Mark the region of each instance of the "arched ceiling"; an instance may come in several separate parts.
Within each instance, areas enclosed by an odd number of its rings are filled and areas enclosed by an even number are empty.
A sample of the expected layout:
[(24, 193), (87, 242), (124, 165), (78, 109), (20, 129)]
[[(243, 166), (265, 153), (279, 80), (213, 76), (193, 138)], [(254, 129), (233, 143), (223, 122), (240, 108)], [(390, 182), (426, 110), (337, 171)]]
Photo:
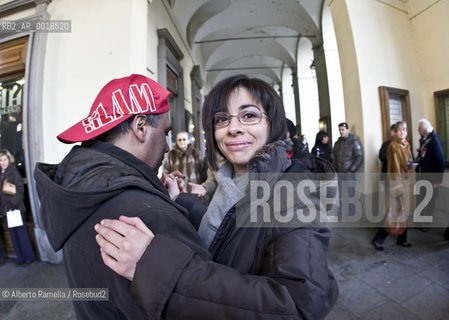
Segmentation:
[(282, 66), (286, 65), (295, 71), (298, 43), (302, 37), (307, 37), (315, 46), (322, 43), (320, 25), (323, 0), (187, 0), (170, 0), (172, 13), (180, 29), (185, 32), (184, 36), (190, 46), (195, 57), (201, 57), (208, 83), (212, 85), (227, 76), (242, 73), (257, 77), (274, 84), (280, 82)]

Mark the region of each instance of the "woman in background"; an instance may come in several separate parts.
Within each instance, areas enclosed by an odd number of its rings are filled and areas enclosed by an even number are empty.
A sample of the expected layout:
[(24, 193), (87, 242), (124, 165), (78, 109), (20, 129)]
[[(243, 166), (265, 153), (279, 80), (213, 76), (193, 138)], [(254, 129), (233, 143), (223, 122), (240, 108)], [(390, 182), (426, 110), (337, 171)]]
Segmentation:
[(176, 139), (176, 143), (173, 149), (168, 154), (164, 164), (164, 172), (167, 173), (178, 171), (182, 173), (186, 186), (189, 186), (189, 183), (201, 183), (201, 176), (200, 172), (202, 168), (202, 162), (200, 156), (200, 151), (189, 142), (189, 134), (185, 131), (177, 133)]
[(17, 169), (14, 165), (14, 158), (8, 150), (4, 149), (0, 151), (1, 183), (2, 187), (5, 180), (10, 183), (14, 184), (16, 188), (16, 194), (5, 194), (2, 189), (0, 193), (0, 213), (6, 218), (6, 211), (19, 209), (22, 215), (23, 225), (17, 227), (9, 228), (9, 231), (15, 252), (17, 256), (17, 264), (21, 265), (24, 264), (31, 264), (36, 259), (33, 250), (30, 240), (28, 236), (25, 224), (24, 215), (26, 209), (23, 198), (24, 192), (24, 186), (22, 182), (22, 177)]
[(330, 161), (331, 157), (331, 151), (329, 145), (329, 137), (326, 131), (319, 131), (316, 136), (315, 144), (311, 152), (314, 156)]

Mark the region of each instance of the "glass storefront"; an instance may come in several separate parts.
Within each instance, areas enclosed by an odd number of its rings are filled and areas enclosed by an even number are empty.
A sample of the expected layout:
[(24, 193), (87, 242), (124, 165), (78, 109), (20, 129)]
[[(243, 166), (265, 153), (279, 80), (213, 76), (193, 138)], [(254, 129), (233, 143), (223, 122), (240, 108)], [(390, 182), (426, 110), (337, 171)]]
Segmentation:
[(19, 170), (23, 177), (25, 177), (24, 158), (22, 141), (23, 129), (22, 117), (23, 103), (23, 92), (24, 78), (20, 77), (9, 81), (2, 82), (0, 86), (0, 149), (8, 149), (15, 158), (15, 164)]
[[(25, 213), (25, 223), (34, 248), (36, 248), (36, 243), (33, 230), (34, 226), (32, 214), (30, 209), (26, 175), (23, 145), (23, 119), (22, 115), (23, 109), (23, 96), (24, 78), (21, 76), (16, 78), (4, 81), (0, 83), (0, 149), (8, 149), (15, 159), (14, 164), (22, 175), (23, 181), (25, 187), (24, 198), (25, 204), (27, 209)], [(0, 235), (4, 246), (3, 251), (9, 257), (15, 257), (15, 254), (10, 237), (8, 228), (6, 226), (5, 218), (3, 218)]]

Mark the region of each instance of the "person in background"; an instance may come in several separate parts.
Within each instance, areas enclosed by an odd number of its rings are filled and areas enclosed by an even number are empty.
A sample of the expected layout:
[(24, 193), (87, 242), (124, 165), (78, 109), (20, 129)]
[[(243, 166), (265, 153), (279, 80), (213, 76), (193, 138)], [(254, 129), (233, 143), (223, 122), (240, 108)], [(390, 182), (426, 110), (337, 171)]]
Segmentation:
[[(424, 209), (422, 215), (425, 216), (432, 216), (434, 212), (436, 200), (439, 194), (439, 186), (442, 182), (445, 166), (445, 159), (440, 140), (428, 119), (420, 119), (418, 122), (418, 131), (420, 135), (418, 154), (416, 161), (418, 165), (416, 166), (417, 180), (426, 180), (431, 182), (433, 190), (431, 200)], [(420, 203), (425, 197), (424, 191), (417, 196), (417, 203)], [(419, 230), (425, 232), (429, 230), (423, 227)]]
[[(332, 151), (331, 157), (331, 161), (339, 175), (339, 200), (340, 205), (339, 210), (339, 216), (341, 216), (346, 209), (349, 216), (353, 216), (355, 213), (355, 206), (348, 198), (354, 197), (355, 193), (356, 172), (359, 170), (363, 162), (363, 151), (359, 140), (353, 135), (349, 133), (349, 125), (345, 122), (343, 122), (338, 125), (340, 136), (336, 142)], [(347, 191), (345, 188), (347, 183)]]
[(388, 140), (384, 141), (379, 151), (378, 157), (381, 162), (381, 168), (382, 178), (387, 172), (387, 150), (395, 134), (395, 124), (392, 124), (390, 128), (390, 137)]
[(200, 151), (192, 145), (189, 141), (189, 134), (185, 130), (176, 134), (176, 143), (173, 149), (170, 150), (164, 163), (164, 173), (171, 173), (177, 171), (181, 173), (184, 178), (184, 181), (187, 186), (191, 183), (201, 183), (201, 174), (202, 164)]
[[(410, 146), (407, 140), (407, 127), (405, 122), (400, 121), (395, 124), (395, 133), (389, 146), (387, 152), (387, 161), (388, 165), (387, 170), (388, 175), (387, 180), (385, 206), (386, 213), (391, 208), (401, 208), (407, 212), (411, 212), (414, 207), (413, 190), (414, 180), (413, 158), (411, 153)], [(375, 249), (379, 251), (384, 250), (383, 244), (389, 233), (381, 226), (372, 241), (372, 243)], [(397, 237), (397, 245), (410, 248), (411, 244), (407, 241), (407, 228), (405, 231)], [(395, 204), (390, 202), (395, 200)]]
[(17, 169), (14, 165), (14, 158), (8, 150), (4, 149), (0, 151), (1, 182), (1, 186), (3, 186), (4, 181), (14, 184), (16, 188), (16, 193), (12, 195), (0, 191), (0, 213), (6, 218), (6, 211), (19, 209), (22, 216), (23, 225), (17, 227), (9, 228), (9, 231), (14, 249), (17, 256), (17, 264), (22, 265), (28, 265), (35, 261), (36, 259), (26, 228), (25, 219), (25, 214), (26, 208), (24, 202), (24, 186), (22, 181), (22, 177)]
[(309, 147), (307, 140), (305, 135), (301, 135), (300, 138), (301, 148), (302, 152), (307, 153), (305, 154), (310, 154)]
[(333, 165), (338, 173), (354, 173), (358, 171), (361, 166), (363, 162), (363, 151), (359, 141), (356, 137), (349, 132), (349, 127), (347, 123), (343, 122), (338, 125), (340, 136), (336, 142), (333, 149), (331, 157)]
[[(0, 226), (0, 266), (4, 265), (6, 261), (5, 255), (3, 251), (3, 243), (2, 238), (3, 236), (1, 231), (2, 229)], [(6, 216), (5, 218), (1, 212), (0, 214), (0, 223), (3, 223), (2, 219), (6, 219)]]
[[(1, 239), (2, 237), (1, 230), (0, 233), (0, 266), (4, 265), (6, 261), (5, 257), (4, 256), (3, 247), (3, 243)], [(0, 218), (4, 218), (1, 216), (0, 214)], [(0, 221), (1, 223), (1, 219)]]
[(290, 119), (286, 118), (287, 124), (287, 137), (293, 142), (292, 149), (290, 152), (290, 155), (292, 159), (300, 159), (306, 157), (310, 154), (309, 151), (307, 142), (305, 141), (305, 137), (303, 134), (300, 141), (297, 137), (296, 139), (297, 132), (297, 128), (296, 126)]
[(319, 131), (316, 136), (315, 144), (312, 149), (312, 154), (317, 157), (324, 159), (328, 161), (331, 161), (331, 151), (329, 145), (329, 137), (326, 131)]

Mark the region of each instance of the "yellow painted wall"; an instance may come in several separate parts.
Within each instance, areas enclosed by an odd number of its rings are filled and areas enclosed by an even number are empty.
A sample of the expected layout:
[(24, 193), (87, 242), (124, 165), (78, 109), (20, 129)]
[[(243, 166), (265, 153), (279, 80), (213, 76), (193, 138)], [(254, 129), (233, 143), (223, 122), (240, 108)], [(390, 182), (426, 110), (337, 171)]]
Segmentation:
[(414, 134), (415, 148), (418, 138), (415, 133), (417, 120), (424, 115), (423, 109), (427, 110), (432, 107), (425, 103), (425, 88), (420, 60), (422, 60), (418, 54), (418, 47), (407, 7), (403, 1), (352, 0), (335, 0), (329, 3), (334, 20), (341, 63), (347, 120), (355, 133), (360, 136), (365, 152), (365, 172), (379, 172), (377, 154), (382, 142), (381, 115), (378, 86), (386, 86), (409, 90), (412, 115), (412, 123), (409, 127), (409, 131)]
[(378, 86), (385, 86), (409, 90), (411, 109), (411, 121), (408, 125), (410, 134), (414, 134), (414, 144), (416, 149), (418, 138), (416, 133), (416, 123), (424, 101), (422, 76), (411, 26), (407, 12), (398, 6), (387, 5), (383, 2), (369, 0), (355, 1), (351, 0), (352, 19), (360, 74), (362, 103), (365, 123), (365, 132), (366, 158), (365, 163), (368, 172), (377, 172), (377, 153), (382, 143), (381, 116)]
[[(346, 121), (349, 124), (351, 133), (359, 137), (364, 146), (364, 128), (363, 115), (361, 111), (361, 100), (360, 79), (358, 62), (352, 23), (346, 0), (334, 0), (328, 2), (332, 17), (335, 29), (335, 33), (340, 60), (345, 109), (346, 119), (339, 118), (338, 122)], [(333, 138), (336, 142), (337, 136)], [(331, 82), (328, 86), (332, 86)]]
[(433, 92), (442, 90), (449, 89), (449, 0), (409, 0), (407, 4), (408, 14), (412, 29), (412, 33), (416, 46), (419, 64), (421, 69), (424, 88), (424, 105), (417, 111), (421, 117), (428, 118), (435, 128), (435, 111), (433, 97)]
[(310, 68), (311, 63), (314, 59), (312, 48), (312, 43), (307, 39), (305, 38), (300, 40), (298, 48), (298, 72), (299, 92), (300, 104), (301, 126), (301, 134), (305, 135), (309, 146), (309, 152), (313, 148), (316, 135), (319, 130), (319, 126), (320, 110), (318, 92), (318, 85), (315, 73)]
[(323, 41), (323, 47), (327, 71), (327, 77), (329, 92), (330, 111), (331, 123), (332, 145), (336, 142), (339, 137), (338, 124), (346, 120), (345, 109), (344, 96), (342, 81), (342, 77), (338, 47), (335, 32), (334, 22), (327, 2), (323, 7), (322, 25)]
[(63, 34), (49, 33), (47, 41), (44, 72), (43, 107), (43, 125), (44, 159), (40, 160), (47, 162), (59, 162), (73, 145), (65, 145), (56, 140), (57, 135), (87, 115), (96, 96), (103, 86), (111, 79), (135, 73), (143, 74), (157, 81), (157, 48), (158, 44), (157, 29), (167, 28), (185, 55), (180, 64), (184, 71), (184, 103), (187, 110), (191, 110), (191, 89), (190, 72), (194, 64), (189, 52), (160, 0), (149, 1), (145, 0), (60, 0), (49, 3), (48, 11), (52, 20), (72, 20), (72, 32)]

